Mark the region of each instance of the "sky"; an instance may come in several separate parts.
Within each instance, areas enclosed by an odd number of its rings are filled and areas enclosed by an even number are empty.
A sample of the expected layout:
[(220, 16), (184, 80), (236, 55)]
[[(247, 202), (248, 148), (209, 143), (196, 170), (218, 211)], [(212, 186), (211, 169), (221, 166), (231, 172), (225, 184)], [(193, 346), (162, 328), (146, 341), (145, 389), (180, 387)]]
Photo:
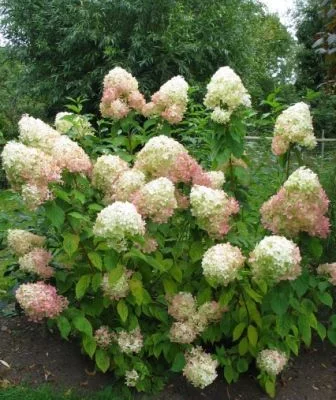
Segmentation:
[(289, 26), (290, 24), (290, 19), (287, 13), (294, 8), (294, 6), (295, 0), (260, 0), (269, 8), (270, 12), (274, 12), (279, 14), (281, 21), (284, 25)]

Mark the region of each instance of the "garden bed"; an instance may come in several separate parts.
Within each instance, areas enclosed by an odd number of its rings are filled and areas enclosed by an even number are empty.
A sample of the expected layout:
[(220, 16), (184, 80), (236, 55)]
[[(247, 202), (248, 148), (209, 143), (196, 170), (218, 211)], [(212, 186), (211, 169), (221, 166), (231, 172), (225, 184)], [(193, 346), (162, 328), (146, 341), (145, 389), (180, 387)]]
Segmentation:
[[(59, 388), (73, 388), (77, 390), (87, 392), (99, 390), (113, 383), (113, 374), (94, 373), (94, 364), (86, 357), (80, 354), (76, 344), (60, 339), (58, 334), (53, 335), (47, 334), (42, 325), (29, 323), (25, 317), (16, 317), (8, 318), (0, 317), (0, 359), (5, 361), (10, 365), (10, 369), (0, 366), (2, 383), (6, 378), (12, 386), (25, 384), (36, 386), (46, 383)], [(290, 364), (279, 383), (277, 400), (334, 400), (336, 396), (336, 349), (327, 343), (322, 344), (318, 340), (310, 350), (302, 352), (299, 358)], [(219, 380), (205, 390), (201, 391), (193, 388), (180, 377), (173, 381), (162, 394), (156, 396), (156, 400), (195, 400), (199, 399), (244, 400), (266, 400), (267, 396), (261, 392), (255, 379), (251, 375), (247, 374), (240, 379), (239, 383), (228, 386)]]

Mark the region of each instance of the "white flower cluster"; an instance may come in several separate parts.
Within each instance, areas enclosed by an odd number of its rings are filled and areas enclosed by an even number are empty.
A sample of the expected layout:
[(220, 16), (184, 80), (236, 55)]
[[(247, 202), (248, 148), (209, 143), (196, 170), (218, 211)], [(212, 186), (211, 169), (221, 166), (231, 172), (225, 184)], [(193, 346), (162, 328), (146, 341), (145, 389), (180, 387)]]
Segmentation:
[(223, 172), (221, 171), (210, 171), (205, 174), (210, 178), (211, 184), (211, 188), (216, 189), (222, 189), (222, 187), (225, 182), (225, 176)]
[(220, 212), (224, 208), (227, 201), (227, 197), (226, 193), (222, 190), (209, 188), (204, 186), (194, 185), (191, 190), (190, 197), (190, 201), (192, 209), (192, 215), (196, 217), (201, 219), (209, 217)]
[(296, 191), (306, 193), (312, 193), (320, 190), (321, 186), (318, 177), (314, 172), (309, 169), (305, 167), (301, 167), (292, 173), (284, 184), (283, 187), (289, 191)]
[(28, 231), (23, 230), (19, 229), (8, 229), (7, 240), (8, 246), (12, 252), (18, 256), (21, 256), (29, 252), (35, 248), (38, 248), (43, 246), (45, 242), (46, 238), (42, 236), (36, 235)]
[(121, 331), (116, 334), (116, 340), (122, 352), (128, 354), (135, 353), (139, 353), (141, 350), (143, 346), (143, 337), (139, 328), (139, 327), (129, 332), (128, 332), (124, 330)]
[(220, 284), (226, 286), (238, 277), (239, 270), (244, 266), (245, 258), (238, 247), (233, 246), (228, 243), (216, 245), (207, 250), (202, 259), (202, 267), (204, 276), (209, 280), (217, 284)]
[(265, 349), (261, 351), (258, 355), (256, 360), (258, 368), (262, 371), (272, 376), (275, 376), (282, 372), (288, 361), (286, 354), (278, 350)]
[(122, 94), (123, 95), (127, 95), (134, 91), (138, 91), (138, 83), (135, 77), (124, 69), (120, 67), (116, 67), (109, 71), (109, 72), (104, 78), (104, 88), (109, 87), (118, 87)]
[(94, 165), (92, 173), (92, 183), (94, 187), (104, 192), (104, 193), (108, 193), (112, 190), (112, 186), (114, 183), (122, 173), (128, 170), (128, 164), (118, 156), (110, 155), (104, 155), (99, 157)]
[(249, 262), (251, 265), (253, 275), (256, 279), (260, 279), (278, 282), (282, 280), (294, 280), (301, 274), (301, 270), (300, 261), (301, 261), (300, 250), (294, 242), (281, 236), (269, 236), (271, 237), (266, 237), (258, 244), (250, 255)]
[(111, 205), (106, 207), (98, 215), (93, 230), (94, 235), (104, 238), (111, 246), (117, 249), (126, 249), (126, 245), (127, 239), (139, 235), (145, 235), (145, 223), (133, 204), (126, 202), (121, 202), (117, 201)]
[(231, 115), (238, 107), (242, 106), (251, 107), (251, 102), (250, 97), (239, 76), (229, 67), (221, 67), (213, 76), (207, 86), (207, 92), (204, 101), (205, 106), (213, 110), (211, 117), (214, 121), (220, 124), (226, 124), (230, 119)]
[(125, 269), (125, 270), (119, 279), (115, 283), (110, 283), (108, 274), (104, 274), (101, 285), (102, 289), (105, 296), (112, 300), (118, 300), (127, 296), (130, 290), (129, 285), (129, 280), (133, 272)]
[(92, 126), (88, 120), (85, 116), (72, 113), (68, 112), (61, 112), (56, 115), (55, 120), (55, 126), (57, 131), (63, 134), (65, 134), (72, 130), (71, 135), (73, 137), (77, 140), (86, 136), (90, 136), (94, 135), (94, 130)]
[(297, 144), (311, 149), (315, 147), (317, 143), (313, 129), (312, 119), (308, 105), (303, 102), (299, 102), (283, 111), (281, 115), (276, 119), (272, 149), (275, 155), (280, 155), (284, 153), (288, 150), (290, 144)]
[(126, 386), (131, 387), (135, 387), (139, 379), (139, 375), (137, 371), (134, 369), (132, 370), (127, 370), (125, 373), (125, 382)]
[(175, 188), (173, 184), (169, 179), (162, 177), (149, 182), (139, 189), (134, 198), (134, 203), (140, 214), (151, 219), (156, 222), (162, 223), (167, 221), (177, 207), (177, 202), (175, 196)]
[(40, 119), (36, 119), (28, 115), (23, 115), (18, 124), (19, 128), (19, 140), (24, 144), (28, 146), (34, 147), (49, 153), (52, 147), (54, 142), (61, 136), (58, 132)]
[(218, 362), (212, 358), (211, 354), (206, 353), (198, 346), (193, 348), (185, 354), (186, 364), (183, 370), (183, 374), (190, 383), (194, 386), (202, 389), (209, 385), (213, 383), (217, 376), (216, 368), (218, 367)]
[(170, 172), (175, 165), (176, 161), (181, 154), (187, 153), (187, 150), (180, 143), (173, 139), (163, 135), (152, 137), (137, 155), (135, 164), (135, 168), (145, 173), (146, 175), (154, 177), (168, 176)]

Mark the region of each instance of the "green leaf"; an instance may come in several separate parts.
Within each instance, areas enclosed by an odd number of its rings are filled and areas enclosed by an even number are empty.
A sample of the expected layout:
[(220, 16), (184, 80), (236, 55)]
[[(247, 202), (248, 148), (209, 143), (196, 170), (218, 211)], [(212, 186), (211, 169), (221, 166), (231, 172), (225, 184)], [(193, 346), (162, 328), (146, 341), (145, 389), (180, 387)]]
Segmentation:
[(318, 322), (317, 325), (317, 329), (316, 329), (318, 334), (322, 341), (326, 338), (327, 334), (327, 331), (325, 327), (322, 323)]
[(86, 292), (90, 284), (91, 279), (91, 275), (83, 275), (79, 280), (76, 285), (75, 291), (76, 293), (76, 297), (77, 299), (81, 299), (84, 295)]
[(272, 398), (276, 397), (275, 396), (275, 380), (267, 380), (265, 383), (265, 390), (268, 395)]
[(61, 315), (57, 317), (57, 325), (62, 337), (65, 339), (67, 339), (71, 331), (71, 327), (70, 323), (67, 318)]
[(92, 327), (90, 322), (85, 317), (81, 316), (77, 316), (73, 319), (73, 323), (76, 329), (82, 333), (86, 334), (88, 336), (92, 336)]
[(271, 298), (270, 302), (272, 310), (278, 315), (282, 315), (285, 314), (288, 308), (289, 304), (289, 299), (288, 295), (284, 292), (273, 292)]
[(143, 303), (144, 299), (144, 292), (143, 288), (142, 281), (137, 279), (131, 279), (129, 282), (130, 290), (132, 294), (135, 298), (137, 304), (140, 305)]
[(163, 282), (164, 289), (166, 294), (173, 294), (177, 292), (177, 287), (175, 281), (174, 281), (171, 279), (164, 279)]
[(241, 322), (234, 328), (233, 333), (233, 340), (238, 340), (241, 336), (246, 327), (246, 323), (242, 322)]
[(319, 292), (318, 295), (319, 300), (324, 304), (331, 308), (332, 308), (333, 303), (333, 299), (332, 297), (329, 293), (325, 292)]
[(109, 274), (109, 283), (112, 285), (116, 284), (118, 281), (122, 276), (124, 272), (124, 268), (122, 265), (118, 265), (118, 266), (112, 269)]
[(47, 218), (49, 219), (51, 223), (54, 227), (59, 228), (63, 225), (65, 218), (65, 214), (62, 208), (58, 206), (55, 202), (50, 202), (52, 203), (49, 203), (44, 206), (45, 208)]
[(292, 352), (297, 356), (299, 351), (297, 340), (295, 337), (291, 336), (287, 336), (285, 340), (286, 342), (286, 343)]
[(256, 328), (252, 325), (249, 325), (247, 332), (248, 339), (250, 343), (255, 348), (258, 341), (258, 332)]
[(298, 321), (298, 327), (301, 335), (304, 342), (307, 346), (310, 346), (311, 342), (311, 329), (310, 322), (306, 315), (300, 315)]
[(105, 373), (108, 369), (110, 365), (110, 359), (106, 351), (105, 351), (101, 349), (97, 349), (96, 353), (95, 354), (95, 360), (98, 367), (101, 371)]
[(317, 238), (309, 238), (309, 242), (308, 247), (309, 245), (309, 250), (313, 257), (318, 260), (321, 256), (323, 253), (323, 247), (319, 239)]
[(97, 273), (92, 276), (92, 281), (91, 285), (94, 292), (96, 292), (99, 288), (101, 284), (102, 280), (102, 274), (101, 273)]
[(101, 271), (102, 269), (103, 264), (101, 256), (96, 252), (89, 252), (88, 255), (88, 257), (93, 266), (97, 268), (97, 269)]
[(229, 384), (232, 383), (234, 377), (234, 373), (233, 369), (231, 365), (228, 365), (224, 367), (224, 376), (226, 380)]
[(183, 353), (182, 352), (178, 352), (180, 353), (177, 353), (174, 359), (171, 369), (174, 372), (181, 372), (183, 369), (186, 363), (186, 361)]
[(64, 240), (63, 241), (63, 247), (65, 251), (70, 257), (77, 251), (80, 240), (79, 236), (71, 233), (68, 233), (68, 232), (63, 235)]
[(244, 358), (240, 358), (237, 363), (237, 368), (238, 372), (243, 373), (247, 371), (249, 367), (249, 365), (246, 359)]
[(97, 346), (95, 341), (92, 337), (88, 336), (84, 336), (83, 341), (83, 345), (85, 352), (90, 356), (88, 357), (92, 358), (95, 352)]
[(249, 348), (248, 341), (247, 337), (243, 337), (239, 343), (238, 348), (239, 355), (243, 356), (244, 355), (247, 353)]
[(189, 254), (192, 262), (194, 263), (202, 259), (204, 252), (202, 244), (198, 242), (193, 242), (190, 247)]
[(335, 346), (336, 346), (336, 329), (334, 328), (329, 328), (327, 332), (327, 335), (330, 342)]
[(128, 314), (128, 307), (124, 300), (123, 299), (119, 301), (117, 305), (117, 310), (120, 317), (123, 322), (125, 322), (127, 320)]

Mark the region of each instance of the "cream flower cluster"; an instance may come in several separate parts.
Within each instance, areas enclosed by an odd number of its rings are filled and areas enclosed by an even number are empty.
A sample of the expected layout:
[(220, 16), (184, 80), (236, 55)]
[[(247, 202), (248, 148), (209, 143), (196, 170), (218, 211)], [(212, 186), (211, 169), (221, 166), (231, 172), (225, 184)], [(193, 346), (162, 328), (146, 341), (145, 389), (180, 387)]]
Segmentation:
[(133, 271), (125, 269), (121, 276), (116, 282), (112, 283), (109, 280), (109, 274), (104, 274), (101, 285), (103, 294), (111, 300), (118, 300), (127, 296), (130, 290), (129, 285), (129, 281)]
[(71, 129), (71, 136), (76, 139), (80, 139), (86, 136), (94, 136), (94, 130), (92, 126), (88, 120), (85, 116), (72, 113), (68, 112), (61, 112), (56, 115), (55, 120), (55, 126), (57, 131), (63, 134), (67, 134)]
[(317, 143), (313, 129), (312, 119), (308, 105), (303, 102), (299, 102), (283, 111), (281, 115), (277, 119), (275, 124), (273, 141), (272, 144), (272, 150), (275, 155), (280, 155), (285, 153), (291, 144), (298, 144), (301, 146), (311, 149), (315, 147)]
[(140, 352), (143, 346), (143, 337), (139, 328), (139, 327), (129, 332), (128, 332), (124, 330), (121, 331), (116, 334), (115, 338), (122, 352), (127, 354), (138, 353)]
[(207, 250), (202, 259), (202, 267), (204, 276), (209, 280), (216, 284), (227, 286), (231, 282), (237, 279), (240, 269), (244, 266), (245, 258), (238, 247), (233, 246), (228, 243), (216, 245)]
[(177, 343), (188, 344), (192, 343), (197, 337), (201, 333), (205, 330), (209, 323), (218, 322), (221, 318), (223, 314), (227, 309), (216, 302), (206, 302), (197, 309), (196, 300), (189, 292), (180, 292), (168, 300), (168, 313), (177, 321), (172, 324), (169, 334), (170, 340)]
[(171, 79), (161, 86), (158, 92), (157, 92), (152, 95), (151, 102), (147, 104), (143, 109), (143, 114), (146, 116), (155, 115), (159, 115), (170, 123), (175, 124), (182, 121), (185, 112), (186, 112), (188, 100), (188, 91), (189, 85), (182, 76), (176, 76)]
[(260, 352), (257, 357), (257, 365), (260, 370), (272, 376), (275, 376), (282, 372), (288, 361), (286, 354), (278, 350), (265, 349)]
[(35, 248), (39, 248), (43, 246), (45, 242), (46, 238), (32, 233), (31, 232), (19, 229), (9, 229), (7, 235), (7, 241), (9, 249), (17, 256), (22, 256), (28, 253)]
[(30, 320), (38, 322), (45, 318), (54, 318), (61, 314), (64, 309), (68, 307), (68, 300), (64, 297), (57, 294), (56, 288), (43, 282), (37, 282), (35, 283), (29, 283), (20, 285), (15, 294), (16, 299)]
[(332, 285), (336, 286), (336, 262), (332, 263), (323, 264), (319, 265), (317, 269), (317, 273), (321, 275), (328, 275), (329, 277), (329, 281)]
[(127, 370), (125, 373), (125, 382), (126, 386), (130, 387), (134, 387), (136, 386), (139, 379), (140, 378), (138, 372), (134, 369), (132, 370)]
[(145, 233), (145, 223), (133, 204), (126, 202), (121, 202), (117, 201), (103, 209), (98, 215), (93, 228), (94, 235), (104, 238), (109, 244), (117, 250), (123, 250), (127, 248), (127, 240), (135, 236), (139, 235), (143, 236)]
[(141, 171), (150, 177), (157, 177), (168, 176), (176, 164), (179, 155), (186, 153), (188, 152), (180, 143), (173, 139), (163, 135), (152, 137), (139, 152), (136, 157), (135, 168)]
[(102, 326), (94, 332), (94, 339), (99, 347), (106, 349), (110, 346), (111, 343), (113, 338), (113, 334), (112, 334), (107, 326)]
[(151, 218), (154, 222), (161, 223), (167, 222), (168, 219), (173, 215), (174, 211), (177, 207), (177, 202), (175, 196), (175, 188), (173, 184), (169, 179), (162, 177), (149, 182), (137, 191), (133, 199), (133, 203), (140, 214), (146, 218)]
[(281, 236), (269, 236), (271, 237), (266, 237), (258, 244), (250, 255), (249, 263), (251, 265), (253, 277), (257, 279), (267, 280), (273, 282), (278, 282), (282, 280), (295, 280), (301, 273), (301, 268), (300, 264), (301, 260), (300, 250), (295, 243)]
[(314, 172), (309, 169), (305, 167), (300, 167), (291, 174), (283, 186), (287, 191), (299, 191), (303, 193), (312, 193), (317, 192), (321, 189), (321, 185), (319, 181), (318, 177)]
[(190, 197), (191, 211), (193, 216), (196, 217), (198, 225), (203, 229), (207, 231), (210, 236), (216, 237), (220, 238), (228, 232), (230, 228), (229, 223), (229, 219), (232, 214), (238, 213), (239, 209), (239, 204), (235, 199), (231, 198), (222, 190), (214, 189), (207, 187), (198, 185), (194, 185), (191, 190)]
[(144, 173), (138, 170), (134, 169), (123, 171), (112, 186), (111, 197), (113, 200), (122, 201), (126, 201), (132, 198), (132, 195), (145, 185), (145, 181), (146, 182)]
[(225, 182), (225, 176), (223, 172), (221, 171), (210, 171), (205, 174), (209, 177), (210, 181), (210, 185), (212, 189), (222, 189), (223, 186)]
[(110, 71), (104, 78), (104, 85), (103, 96), (100, 105), (101, 113), (103, 117), (110, 117), (116, 120), (119, 120), (127, 116), (131, 109), (141, 112), (146, 103), (143, 95), (139, 92), (137, 79), (121, 67), (116, 67)]
[(118, 156), (110, 155), (104, 155), (99, 157), (94, 165), (92, 173), (92, 183), (94, 187), (100, 190), (105, 193), (111, 192), (113, 185), (120, 175), (125, 172), (129, 169), (128, 164)]
[(19, 263), (19, 267), (22, 271), (30, 273), (35, 274), (44, 279), (47, 279), (54, 275), (54, 269), (48, 265), (50, 261), (51, 261), (52, 257), (51, 253), (45, 249), (39, 248), (34, 248), (33, 250), (19, 258), (18, 263)]
[(242, 106), (251, 107), (251, 102), (250, 97), (239, 76), (229, 67), (221, 67), (213, 76), (207, 86), (207, 92), (204, 101), (206, 107), (213, 110), (211, 117), (216, 123), (223, 124), (228, 123), (232, 114), (238, 107)]
[(202, 389), (209, 385), (213, 383), (217, 376), (216, 368), (218, 367), (218, 361), (212, 358), (211, 354), (205, 353), (201, 347), (198, 346), (193, 348), (185, 354), (186, 364), (183, 370), (183, 374), (190, 383), (194, 386)]

